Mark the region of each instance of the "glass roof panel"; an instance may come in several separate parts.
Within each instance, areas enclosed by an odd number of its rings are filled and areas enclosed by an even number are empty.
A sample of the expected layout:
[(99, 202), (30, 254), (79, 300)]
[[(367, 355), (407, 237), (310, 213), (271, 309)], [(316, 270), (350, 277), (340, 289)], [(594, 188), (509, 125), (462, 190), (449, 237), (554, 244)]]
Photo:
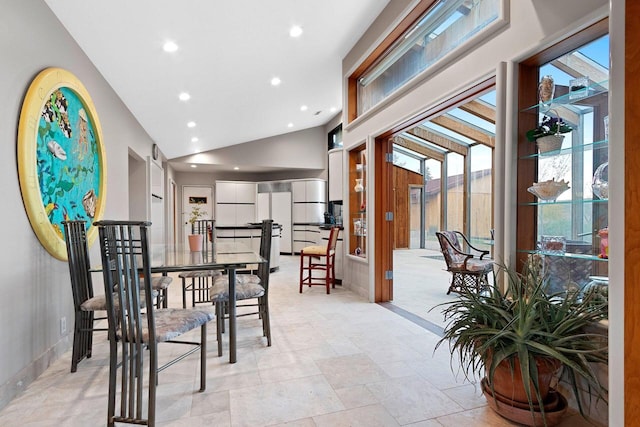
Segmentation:
[(467, 137), (429, 121), (425, 121), (419, 126), (426, 128), (431, 131), (441, 134), (455, 141), (462, 145), (467, 146), (472, 145), (478, 142)]

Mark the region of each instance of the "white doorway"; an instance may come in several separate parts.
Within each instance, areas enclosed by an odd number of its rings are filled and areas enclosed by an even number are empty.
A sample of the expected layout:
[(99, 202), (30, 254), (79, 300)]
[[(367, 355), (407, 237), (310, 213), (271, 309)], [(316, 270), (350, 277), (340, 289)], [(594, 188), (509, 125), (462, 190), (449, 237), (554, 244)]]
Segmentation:
[(213, 190), (211, 186), (185, 186), (182, 187), (182, 205), (183, 243), (186, 248), (188, 244), (187, 237), (191, 232), (191, 226), (188, 221), (193, 207), (199, 205), (201, 206), (206, 214), (202, 219), (214, 219), (213, 204)]

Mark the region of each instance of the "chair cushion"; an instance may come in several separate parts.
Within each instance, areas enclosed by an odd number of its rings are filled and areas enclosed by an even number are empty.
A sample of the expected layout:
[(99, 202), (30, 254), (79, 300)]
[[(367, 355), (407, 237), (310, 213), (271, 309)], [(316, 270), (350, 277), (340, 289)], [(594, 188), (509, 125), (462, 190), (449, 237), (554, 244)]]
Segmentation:
[[(186, 309), (178, 308), (171, 308), (154, 310), (156, 340), (159, 342), (165, 342), (175, 338), (197, 327), (201, 326), (211, 320), (215, 317), (215, 309), (212, 305), (211, 307), (193, 308)], [(148, 328), (146, 326), (146, 315), (142, 313), (142, 342), (149, 342)], [(122, 328), (118, 329), (118, 338), (123, 339)]]
[[(489, 260), (481, 260), (472, 258), (467, 261), (466, 271), (475, 272), (488, 272), (492, 270), (493, 266), (493, 261)], [(454, 262), (451, 267), (457, 269), (464, 269), (464, 262)]]
[[(160, 309), (154, 311), (156, 334), (157, 341), (161, 342), (165, 342), (177, 337), (197, 327), (201, 326), (211, 320), (215, 317), (215, 310), (213, 306), (210, 307), (194, 308), (187, 309), (175, 308)], [(148, 330), (145, 328), (143, 332), (143, 341), (148, 342)]]
[(82, 311), (91, 311), (106, 310), (106, 297), (103, 295), (99, 295), (91, 298), (83, 302), (80, 307)]
[[(308, 247), (304, 247), (301, 251), (301, 254), (308, 255), (326, 255), (327, 253), (327, 246), (306, 246)], [(334, 252), (332, 249), (329, 253), (331, 256)]]
[[(105, 295), (99, 295), (91, 298), (82, 303), (80, 307), (81, 311), (90, 311), (107, 310), (106, 299)], [(141, 290), (140, 293), (141, 301), (143, 308), (146, 306), (145, 290)], [(116, 309), (118, 309), (120, 305), (119, 302), (118, 294), (114, 292), (114, 304)], [(152, 290), (152, 297), (155, 298), (159, 295), (157, 290)]]
[(190, 271), (181, 273), (177, 276), (180, 278), (195, 278), (214, 277), (218, 276), (222, 274), (222, 272), (218, 270), (200, 270), (198, 271)]
[[(167, 288), (171, 283), (173, 279), (169, 276), (158, 276), (156, 277), (152, 277), (152, 289), (157, 290), (163, 290)], [(143, 286), (142, 282), (140, 286)]]
[[(236, 299), (241, 300), (262, 297), (265, 293), (265, 289), (260, 283), (259, 277), (252, 275), (236, 275)], [(228, 276), (224, 275), (215, 279), (213, 287), (210, 288), (209, 293), (211, 300), (214, 302), (228, 301), (229, 297)]]

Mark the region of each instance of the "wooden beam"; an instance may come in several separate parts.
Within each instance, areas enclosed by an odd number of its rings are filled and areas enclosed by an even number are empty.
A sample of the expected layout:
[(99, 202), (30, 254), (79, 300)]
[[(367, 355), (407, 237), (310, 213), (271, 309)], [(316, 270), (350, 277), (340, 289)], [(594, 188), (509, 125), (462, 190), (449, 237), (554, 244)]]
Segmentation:
[(440, 161), (444, 161), (445, 157), (444, 153), (438, 152), (427, 147), (419, 143), (403, 137), (401, 136), (397, 136), (392, 139), (395, 144), (407, 149), (418, 153), (423, 155)]
[(471, 114), (479, 118), (487, 121), (491, 123), (495, 124), (496, 118), (496, 114), (495, 107), (479, 99), (475, 99), (459, 107), (461, 110)]
[(495, 136), (488, 133), (487, 132), (453, 117), (448, 115), (443, 115), (438, 117), (431, 119), (432, 122), (452, 131), (492, 148), (495, 148)]
[[(603, 67), (602, 66), (579, 52), (574, 52), (568, 56), (563, 56), (551, 62), (551, 64), (571, 76), (575, 77), (588, 76), (592, 82), (597, 83), (607, 81), (608, 83), (609, 77), (608, 70)], [(603, 89), (608, 89), (608, 85)]]
[(468, 147), (462, 145), (440, 134), (437, 134), (426, 129), (421, 127), (417, 127), (410, 129), (406, 132), (416, 137), (437, 145), (447, 150), (466, 156), (468, 155)]

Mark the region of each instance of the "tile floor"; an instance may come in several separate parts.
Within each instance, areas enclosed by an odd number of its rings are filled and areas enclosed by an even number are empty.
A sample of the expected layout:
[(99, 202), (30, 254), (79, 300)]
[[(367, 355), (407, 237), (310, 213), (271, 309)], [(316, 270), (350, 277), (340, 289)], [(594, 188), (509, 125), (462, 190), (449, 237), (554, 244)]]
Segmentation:
[[(218, 359), (216, 351), (214, 322), (209, 329), (209, 354), (207, 391), (197, 392), (199, 377), (196, 354), (161, 373), (158, 391), (158, 426), (295, 426), (300, 427), (371, 426), (513, 426), (488, 408), (478, 388), (452, 373), (446, 346), (434, 352), (437, 335), (377, 304), (372, 304), (339, 287), (327, 296), (321, 287), (307, 288), (302, 295), (297, 292), (298, 257), (286, 256), (281, 258), (281, 269), (272, 275), (270, 290), (273, 346), (266, 347), (258, 319), (252, 316), (238, 319), (238, 364), (228, 364), (228, 354)], [(93, 358), (82, 362), (76, 373), (70, 374), (70, 350), (19, 396), (0, 412), (0, 426), (98, 426), (106, 424), (108, 347), (104, 333), (96, 333)], [(177, 277), (171, 287), (170, 305), (180, 305), (180, 285)], [(590, 425), (575, 414), (570, 414), (561, 426), (585, 426)], [(160, 350), (171, 354), (172, 349), (166, 345)]]

